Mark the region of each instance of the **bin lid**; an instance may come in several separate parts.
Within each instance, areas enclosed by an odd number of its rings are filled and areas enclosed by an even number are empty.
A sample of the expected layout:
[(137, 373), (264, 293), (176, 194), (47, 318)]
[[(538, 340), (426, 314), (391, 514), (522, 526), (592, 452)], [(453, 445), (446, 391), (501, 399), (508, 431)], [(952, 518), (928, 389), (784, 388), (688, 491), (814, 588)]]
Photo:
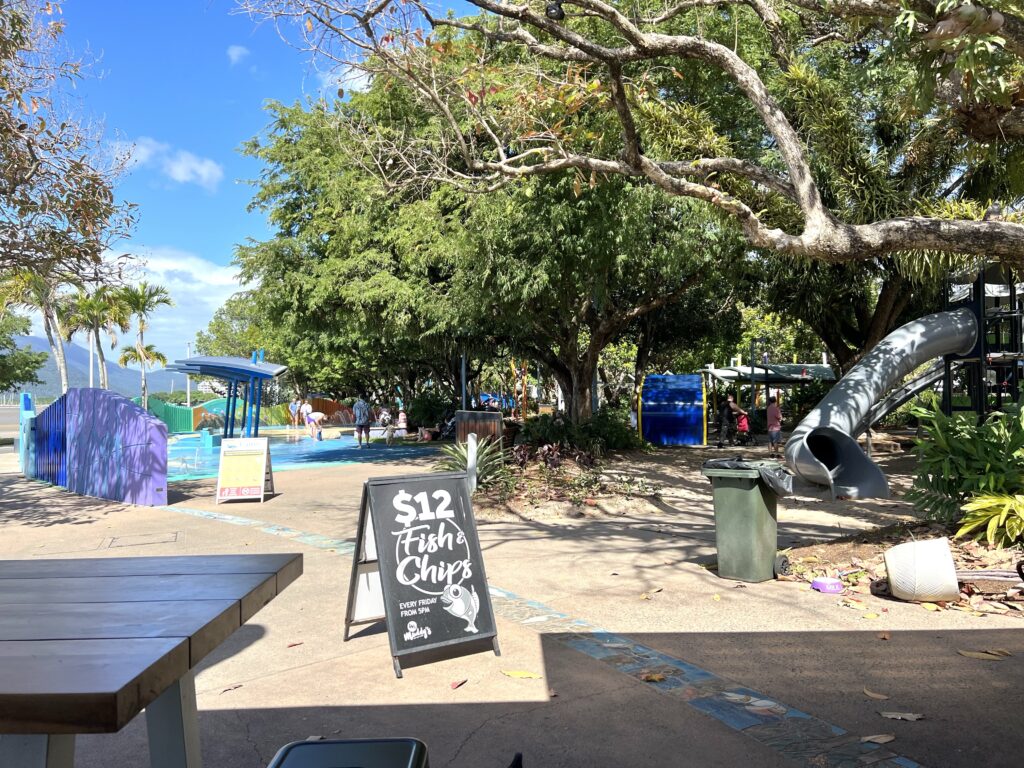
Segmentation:
[(710, 468), (704, 467), (700, 472), (708, 478), (735, 478), (760, 479), (760, 472), (755, 469), (726, 469)]
[(704, 462), (701, 473), (710, 478), (728, 478), (759, 479), (763, 482), (778, 495), (783, 496), (792, 494), (792, 476), (788, 474), (779, 462), (764, 460), (747, 460), (741, 457), (713, 459)]

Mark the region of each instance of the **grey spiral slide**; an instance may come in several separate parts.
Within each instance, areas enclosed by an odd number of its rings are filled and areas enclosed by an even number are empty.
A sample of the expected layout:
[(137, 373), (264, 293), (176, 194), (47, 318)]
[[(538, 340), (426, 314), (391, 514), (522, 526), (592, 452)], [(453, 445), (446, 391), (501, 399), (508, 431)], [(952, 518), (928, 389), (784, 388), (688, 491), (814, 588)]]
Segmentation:
[(888, 483), (881, 469), (862, 451), (855, 438), (862, 431), (874, 404), (915, 369), (933, 359), (948, 354), (967, 354), (975, 345), (978, 332), (977, 318), (970, 309), (962, 309), (929, 315), (904, 325), (888, 335), (842, 378), (795, 429), (785, 445), (786, 464), (804, 481), (829, 488), (833, 497), (866, 498), (888, 498)]

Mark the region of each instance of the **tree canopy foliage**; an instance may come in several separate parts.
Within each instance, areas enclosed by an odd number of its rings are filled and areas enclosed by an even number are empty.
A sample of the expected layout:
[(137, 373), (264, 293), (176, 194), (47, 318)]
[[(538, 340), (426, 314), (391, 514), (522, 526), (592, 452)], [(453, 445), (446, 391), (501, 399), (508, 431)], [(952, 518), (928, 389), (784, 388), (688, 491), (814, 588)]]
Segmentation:
[(73, 118), (66, 102), (68, 88), (80, 74), (79, 64), (69, 59), (61, 48), (63, 29), (59, 3), (41, 0), (11, 0), (0, 3), (0, 270), (31, 269), (52, 277), (97, 280), (118, 277), (126, 261), (104, 259), (104, 250), (126, 234), (132, 226), (132, 207), (115, 201), (112, 186), (125, 158), (105, 157), (89, 127)]
[(569, 170), (584, 182), (618, 176), (644, 180), (674, 195), (698, 199), (739, 224), (749, 244), (784, 256), (841, 262), (894, 257), (916, 271), (966, 255), (1024, 263), (1024, 226), (1013, 211), (1024, 194), (1020, 91), (1022, 80), (1022, 10), (1011, 0), (997, 2), (987, 9), (947, 2), (914, 4), (910, 9), (889, 0), (793, 0), (772, 4), (757, 0), (568, 0), (546, 3), (469, 0), (482, 14), (468, 19), (437, 15), (421, 0), (243, 0), (250, 12), (275, 19), (288, 39), (345, 69), (403, 82), (424, 114), (403, 126), (369, 117), (349, 127), (371, 158), (367, 164), (396, 189), (444, 181), (478, 189), (494, 188), (511, 180)]
[[(684, 301), (699, 316), (661, 330), (658, 342), (682, 337), (716, 313), (706, 311), (709, 301), (729, 302), (719, 268), (742, 259), (744, 248), (740, 235), (691, 202), (672, 197), (655, 188), (616, 177), (603, 183), (566, 176), (533, 178), (525, 184), (478, 196), (441, 183), (394, 191), (366, 168), (370, 159), (347, 127), (370, 117), (399, 131), (426, 114), (403, 85), (381, 83), (343, 105), (271, 106), (275, 119), (267, 135), (248, 144), (245, 150), (267, 164), (254, 201), (278, 228), (274, 238), (238, 249), (242, 277), (260, 287), (229, 302), (200, 339), (200, 350), (228, 352), (224, 345), (250, 346), (258, 340), (274, 358), (288, 363), (300, 389), (345, 393), (360, 388), (414, 395), (427, 383), (456, 392), (462, 353), (469, 358), (471, 377), (489, 360), (521, 357), (540, 362), (560, 384), (573, 420), (589, 417), (593, 377), (603, 349), (618, 339), (636, 336), (646, 317)], [(655, 342), (648, 332), (645, 356)]]

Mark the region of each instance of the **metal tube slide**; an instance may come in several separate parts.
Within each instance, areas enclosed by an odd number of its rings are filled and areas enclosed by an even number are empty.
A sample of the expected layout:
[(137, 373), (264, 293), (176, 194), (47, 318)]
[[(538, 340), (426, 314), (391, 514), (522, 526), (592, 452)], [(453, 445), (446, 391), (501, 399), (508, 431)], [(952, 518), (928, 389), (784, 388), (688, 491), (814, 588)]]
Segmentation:
[(874, 403), (884, 394), (915, 369), (931, 359), (947, 354), (966, 354), (975, 346), (979, 326), (971, 309), (962, 309), (930, 315), (907, 324), (889, 334), (846, 374), (795, 429), (785, 445), (786, 464), (803, 480), (830, 489), (833, 499), (840, 496), (852, 498), (889, 498), (888, 483), (880, 468), (862, 451), (854, 436)]

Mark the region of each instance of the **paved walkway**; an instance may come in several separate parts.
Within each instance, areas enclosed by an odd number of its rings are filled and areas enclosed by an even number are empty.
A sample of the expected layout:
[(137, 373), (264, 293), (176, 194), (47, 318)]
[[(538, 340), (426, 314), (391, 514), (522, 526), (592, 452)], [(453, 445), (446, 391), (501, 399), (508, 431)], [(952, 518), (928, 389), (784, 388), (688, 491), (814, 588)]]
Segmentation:
[[(402, 681), (392, 675), (386, 635), (371, 626), (345, 644), (340, 638), (361, 481), (368, 476), (426, 471), (424, 462), (411, 465), (378, 464), (291, 471), (276, 476), (279, 496), (265, 503), (213, 504), (211, 481), (176, 484), (169, 508), (144, 509), (79, 498), (8, 474), (0, 476), (0, 555), (7, 557), (156, 555), (220, 552), (301, 551), (306, 555), (306, 574), (206, 661), (197, 679), (206, 764), (236, 768), (264, 767), (280, 744), (310, 736), (347, 737), (414, 735), (429, 743), (432, 766), (505, 766), (515, 751), (524, 751), (527, 766), (1018, 765), (1024, 736), (1019, 728), (1024, 652), (1021, 623), (1007, 618), (928, 613), (915, 606), (887, 602), (879, 620), (871, 620), (799, 585), (775, 582), (738, 588), (693, 564), (708, 545), (649, 526), (580, 521), (493, 523), (480, 526), (503, 655), (481, 654), (408, 670)], [(139, 764), (146, 754), (144, 724), (137, 720), (117, 735), (81, 738), (78, 767)], [(983, 662), (956, 655), (956, 648), (1006, 648), (1016, 655), (1000, 662)], [(925, 714), (919, 723), (881, 719), (882, 709)], [(883, 746), (861, 742), (860, 736), (894, 733), (897, 740)], [(513, 679), (502, 673), (513, 669), (538, 672), (542, 679)], [(865, 687), (892, 697), (883, 703), (864, 696)]]

